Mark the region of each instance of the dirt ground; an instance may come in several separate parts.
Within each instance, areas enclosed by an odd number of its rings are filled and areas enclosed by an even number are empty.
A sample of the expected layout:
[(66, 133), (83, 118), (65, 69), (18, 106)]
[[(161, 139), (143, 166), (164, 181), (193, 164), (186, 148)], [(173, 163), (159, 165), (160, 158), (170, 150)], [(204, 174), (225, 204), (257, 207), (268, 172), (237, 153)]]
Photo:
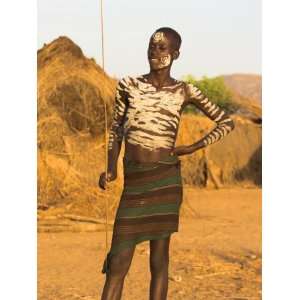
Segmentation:
[[(182, 216), (180, 220), (179, 232), (172, 234), (170, 249), (169, 282), (168, 299), (172, 300), (187, 299), (203, 299), (207, 300), (222, 299), (240, 300), (261, 299), (261, 189), (245, 189), (239, 188), (231, 189), (211, 190), (186, 187), (185, 193), (190, 209), (194, 211), (194, 216)], [(42, 232), (38, 234), (38, 300), (94, 300), (100, 298), (105, 279), (105, 275), (100, 272), (105, 255), (105, 231), (92, 232)], [(122, 297), (123, 300), (139, 300), (148, 299), (150, 279), (149, 262), (149, 241), (137, 245), (131, 267), (125, 281)]]

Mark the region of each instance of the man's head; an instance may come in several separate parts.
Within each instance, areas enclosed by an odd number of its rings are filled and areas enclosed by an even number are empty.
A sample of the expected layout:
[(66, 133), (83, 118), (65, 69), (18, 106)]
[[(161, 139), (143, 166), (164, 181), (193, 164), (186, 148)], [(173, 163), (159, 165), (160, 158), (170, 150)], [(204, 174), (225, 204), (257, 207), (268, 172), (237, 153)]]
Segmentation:
[(179, 51), (181, 44), (181, 38), (179, 34), (174, 30), (168, 27), (163, 27), (158, 29), (157, 29), (151, 37), (149, 42), (148, 53), (148, 57), (151, 69), (156, 70), (164, 68), (171, 67), (173, 60), (177, 59), (180, 53)]

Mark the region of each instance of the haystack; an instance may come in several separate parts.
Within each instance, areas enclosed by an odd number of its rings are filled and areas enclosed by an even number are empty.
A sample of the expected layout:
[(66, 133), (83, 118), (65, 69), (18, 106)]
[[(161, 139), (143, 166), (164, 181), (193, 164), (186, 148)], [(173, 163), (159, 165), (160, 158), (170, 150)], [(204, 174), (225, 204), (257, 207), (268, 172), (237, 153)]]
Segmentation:
[[(261, 125), (252, 122), (245, 118), (238, 116), (232, 116), (235, 123), (235, 130), (222, 140), (208, 147), (203, 150), (201, 149), (190, 155), (181, 157), (183, 179), (185, 184), (203, 187), (216, 187), (240, 185), (254, 186), (261, 185)], [(183, 115), (181, 120), (177, 142), (177, 145), (191, 145), (207, 133), (214, 127), (214, 123), (206, 117), (198, 115)]]
[(43, 207), (52, 206), (67, 206), (72, 212), (96, 216), (104, 216), (104, 194), (98, 187), (98, 180), (100, 172), (104, 170), (104, 100), (107, 105), (108, 119), (108, 125), (110, 125), (115, 93), (116, 81), (108, 76), (92, 59), (88, 59), (83, 55), (82, 50), (67, 37), (60, 37), (38, 51), (38, 162), (38, 201)]

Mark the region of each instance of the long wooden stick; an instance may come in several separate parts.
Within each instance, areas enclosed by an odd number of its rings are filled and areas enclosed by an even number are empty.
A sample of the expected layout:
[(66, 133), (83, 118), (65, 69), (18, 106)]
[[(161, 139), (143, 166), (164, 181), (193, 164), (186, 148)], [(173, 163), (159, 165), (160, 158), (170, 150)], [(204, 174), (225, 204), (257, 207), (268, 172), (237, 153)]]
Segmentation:
[(104, 56), (104, 24), (103, 9), (103, 0), (99, 0), (101, 1), (101, 35), (102, 39), (101, 37), (102, 43), (102, 65), (103, 71), (105, 67)]
[[(102, 99), (104, 104), (104, 108), (105, 128), (105, 176), (107, 176), (108, 166), (108, 155), (107, 151), (108, 151), (107, 143), (108, 139), (107, 135), (107, 110), (106, 101), (103, 96)], [(104, 73), (105, 71), (105, 65), (104, 46), (104, 27), (103, 8), (103, 0), (100, 0), (101, 12), (101, 34), (102, 54), (102, 67)], [(106, 216), (106, 223), (105, 227), (106, 235), (106, 256), (108, 252), (108, 201), (107, 192), (105, 196)], [(106, 182), (106, 177), (105, 180)]]

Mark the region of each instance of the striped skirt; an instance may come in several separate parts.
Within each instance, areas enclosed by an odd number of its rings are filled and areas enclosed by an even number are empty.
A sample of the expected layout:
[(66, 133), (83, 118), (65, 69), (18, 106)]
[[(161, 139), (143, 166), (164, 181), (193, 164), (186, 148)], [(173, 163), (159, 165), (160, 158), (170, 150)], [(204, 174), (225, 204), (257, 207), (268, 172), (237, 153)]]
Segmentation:
[(163, 160), (156, 162), (140, 163), (123, 158), (124, 174), (124, 187), (116, 214), (113, 231), (111, 246), (103, 264), (102, 273), (107, 273), (109, 270), (111, 256), (126, 248), (147, 240), (161, 239), (167, 237), (174, 232), (178, 232), (180, 206), (182, 202), (182, 186), (180, 161), (176, 155), (167, 157)]

